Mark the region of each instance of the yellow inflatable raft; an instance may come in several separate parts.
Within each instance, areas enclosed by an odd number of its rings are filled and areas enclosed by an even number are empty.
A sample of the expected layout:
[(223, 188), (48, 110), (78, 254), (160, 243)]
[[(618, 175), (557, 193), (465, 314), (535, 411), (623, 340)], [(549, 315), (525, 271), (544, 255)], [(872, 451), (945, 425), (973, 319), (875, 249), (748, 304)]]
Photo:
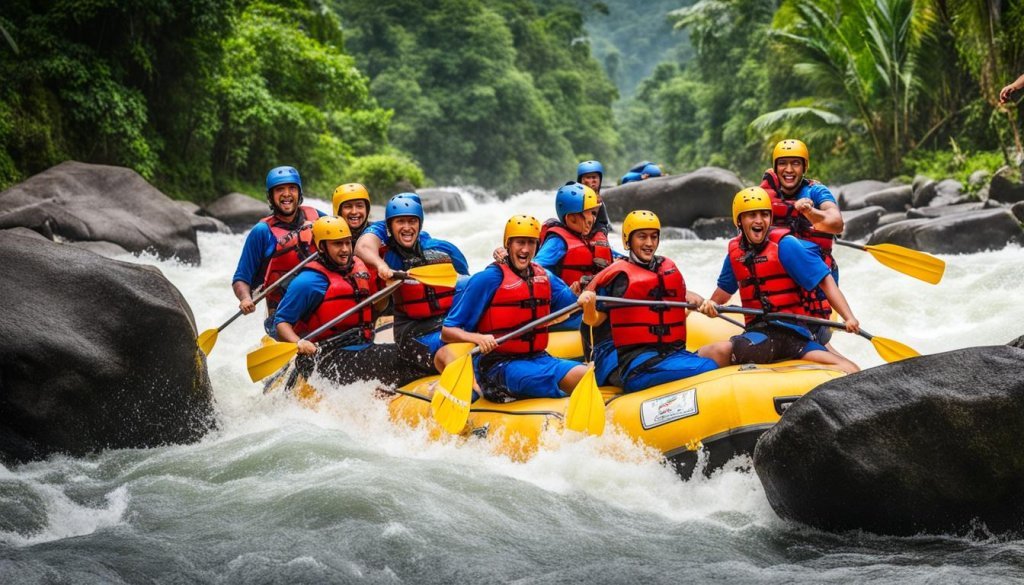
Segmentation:
[[(689, 477), (698, 460), (699, 449), (707, 453), (705, 471), (713, 470), (739, 454), (751, 454), (757, 438), (777, 421), (788, 406), (819, 384), (843, 375), (839, 370), (803, 361), (791, 361), (767, 365), (732, 366), (625, 395), (617, 387), (603, 387), (608, 425), (617, 427), (628, 436), (663, 453), (683, 477)], [(539, 448), (546, 430), (561, 431), (569, 399), (525, 399), (499, 404), (482, 398), (473, 403), (464, 435), (487, 438), (497, 451), (518, 459), (530, 457)], [(429, 424), (437, 436), (445, 432), (431, 420), (430, 397), (433, 385), (440, 377), (435, 375), (419, 379), (398, 388), (388, 407), (393, 420), (410, 425)], [(698, 313), (691, 313), (688, 318), (688, 346), (692, 350), (712, 341), (724, 339), (739, 332), (739, 328), (720, 319), (709, 319)], [(298, 399), (311, 404), (318, 400), (317, 390), (304, 383), (304, 376), (280, 375), (267, 385), (266, 392), (288, 387)], [(576, 332), (555, 332), (550, 335), (549, 350), (554, 356), (580, 359), (583, 347)]]

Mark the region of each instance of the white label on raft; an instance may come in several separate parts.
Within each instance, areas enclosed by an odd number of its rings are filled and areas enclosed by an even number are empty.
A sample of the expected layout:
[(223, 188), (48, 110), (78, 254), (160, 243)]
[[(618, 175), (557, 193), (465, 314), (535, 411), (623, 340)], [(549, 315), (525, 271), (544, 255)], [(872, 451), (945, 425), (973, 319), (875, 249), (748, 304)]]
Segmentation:
[(642, 426), (646, 430), (697, 414), (696, 388), (678, 392), (643, 402), (641, 406), (641, 418)]

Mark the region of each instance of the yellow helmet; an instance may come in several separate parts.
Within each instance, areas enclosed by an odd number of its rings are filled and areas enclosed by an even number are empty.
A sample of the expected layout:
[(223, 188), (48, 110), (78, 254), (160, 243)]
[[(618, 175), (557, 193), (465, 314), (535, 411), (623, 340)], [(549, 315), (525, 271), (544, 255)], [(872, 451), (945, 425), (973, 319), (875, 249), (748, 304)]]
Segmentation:
[(315, 221), (312, 228), (314, 244), (318, 250), (321, 242), (332, 241), (353, 237), (351, 231), (347, 223), (340, 218), (332, 216), (324, 216)]
[(809, 167), (809, 152), (805, 143), (799, 140), (793, 139), (786, 139), (777, 143), (773, 149), (772, 160), (772, 168), (774, 169), (779, 158), (788, 157), (801, 157), (804, 161), (804, 172), (806, 173)]
[(507, 222), (504, 231), (503, 244), (506, 248), (510, 239), (516, 237), (539, 239), (541, 228), (539, 221), (534, 217), (526, 215), (514, 215)]
[(599, 207), (602, 203), (599, 196), (595, 190), (588, 186), (584, 185), (583, 187), (584, 195), (584, 200), (583, 211), (585, 211)]
[(655, 229), (660, 231), (661, 227), (660, 221), (656, 214), (650, 211), (644, 210), (634, 210), (627, 215), (623, 221), (622, 228), (622, 233), (623, 245), (625, 249), (629, 250), (629, 240), (632, 232), (643, 229)]
[(738, 192), (734, 197), (732, 208), (732, 213), (734, 224), (739, 226), (739, 216), (745, 212), (760, 210), (765, 210), (772, 211), (771, 199), (765, 190), (760, 187), (749, 187)]
[(356, 183), (349, 183), (338, 186), (333, 193), (333, 210), (336, 215), (341, 213), (341, 205), (346, 202), (356, 200), (366, 200), (368, 209), (370, 204), (370, 196), (366, 188), (362, 184)]

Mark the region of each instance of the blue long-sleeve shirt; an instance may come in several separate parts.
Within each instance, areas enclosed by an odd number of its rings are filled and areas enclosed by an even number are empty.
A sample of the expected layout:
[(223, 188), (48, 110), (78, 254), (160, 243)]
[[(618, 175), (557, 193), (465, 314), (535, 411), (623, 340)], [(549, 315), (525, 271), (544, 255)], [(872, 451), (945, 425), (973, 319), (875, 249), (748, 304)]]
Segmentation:
[[(261, 221), (252, 228), (247, 236), (233, 277), (232, 282), (242, 281), (251, 286), (260, 283), (264, 275), (258, 273), (260, 267), (266, 259), (271, 257), (276, 250), (277, 242), (268, 224)], [(322, 217), (326, 215), (318, 210), (318, 216)]]

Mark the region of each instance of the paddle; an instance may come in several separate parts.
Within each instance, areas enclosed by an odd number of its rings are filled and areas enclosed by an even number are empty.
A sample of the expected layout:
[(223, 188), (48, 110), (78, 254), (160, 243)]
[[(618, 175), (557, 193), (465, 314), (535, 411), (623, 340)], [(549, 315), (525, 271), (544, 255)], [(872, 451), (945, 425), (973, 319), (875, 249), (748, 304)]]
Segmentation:
[[(217, 341), (219, 332), (221, 331), (244, 313), (240, 309), (231, 318), (215, 329), (208, 329), (201, 333), (197, 338), (197, 344), (202, 351), (208, 356), (212, 351)], [(318, 257), (318, 253), (313, 253), (312, 255), (304, 259), (298, 264), (269, 286), (259, 292), (253, 300), (254, 305), (259, 303), (269, 293), (283, 283), (307, 264)]]
[[(464, 428), (468, 419), (474, 379), (472, 356), (480, 352), (479, 346), (474, 346), (469, 352), (448, 364), (443, 371), (431, 401), (431, 407), (434, 418), (448, 433), (457, 434)], [(579, 305), (574, 304), (528, 323), (509, 333), (496, 339), (497, 345), (516, 338), (540, 326), (580, 309)], [(585, 404), (582, 408), (588, 408)]]
[[(274, 342), (247, 354), (247, 369), (253, 382), (261, 380), (287, 364), (297, 354), (297, 343), (289, 342)], [(411, 278), (432, 286), (454, 287), (458, 276), (452, 264), (434, 264), (412, 268), (406, 272), (395, 272), (394, 275), (399, 278)], [(403, 283), (399, 279), (347, 310), (304, 337), (303, 340), (313, 339), (336, 324), (368, 305), (393, 293)]]
[(577, 384), (570, 395), (568, 407), (565, 414), (565, 427), (570, 430), (600, 436), (603, 432), (605, 425), (605, 405), (604, 400), (596, 381), (593, 364), (591, 364), (585, 374)]
[[(649, 306), (659, 306), (676, 307), (693, 310), (697, 310), (699, 305), (691, 303), (675, 301), (644, 300), (638, 299), (626, 299), (617, 297), (597, 296), (595, 300), (610, 304)], [(741, 328), (745, 328), (744, 324), (740, 322), (723, 315), (717, 317)], [(724, 313), (730, 311), (720, 311)]]
[[(871, 342), (878, 353), (886, 362), (892, 362), (919, 356), (919, 352), (897, 341), (872, 335), (862, 329), (857, 333)], [(762, 315), (770, 319), (793, 320), (809, 324), (820, 325), (837, 329), (845, 329), (845, 325), (839, 322), (802, 315), (774, 312), (766, 314), (763, 310), (729, 306), (715, 306), (721, 311), (755, 315)]]
[(939, 283), (944, 273), (945, 265), (944, 261), (929, 254), (893, 244), (863, 245), (848, 241), (837, 239), (834, 243), (868, 252), (879, 262), (895, 270), (931, 284)]

